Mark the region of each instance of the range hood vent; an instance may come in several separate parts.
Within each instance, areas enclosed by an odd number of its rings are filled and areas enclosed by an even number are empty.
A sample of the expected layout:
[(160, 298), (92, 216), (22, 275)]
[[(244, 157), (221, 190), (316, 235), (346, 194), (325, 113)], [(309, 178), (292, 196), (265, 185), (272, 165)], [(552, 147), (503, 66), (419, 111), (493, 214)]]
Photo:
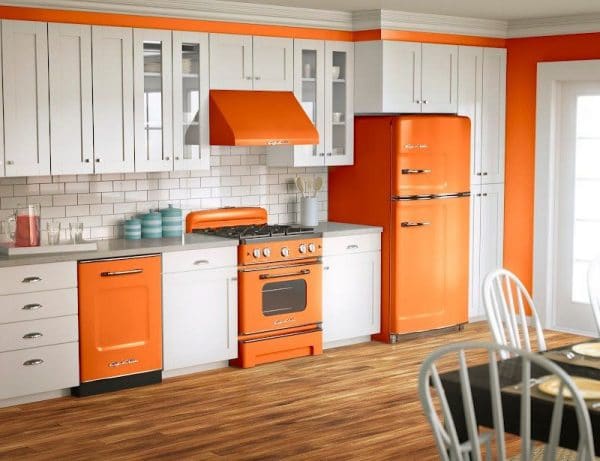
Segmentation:
[(319, 134), (292, 92), (276, 91), (210, 90), (210, 145), (239, 146), (292, 145), (314, 145), (319, 143)]

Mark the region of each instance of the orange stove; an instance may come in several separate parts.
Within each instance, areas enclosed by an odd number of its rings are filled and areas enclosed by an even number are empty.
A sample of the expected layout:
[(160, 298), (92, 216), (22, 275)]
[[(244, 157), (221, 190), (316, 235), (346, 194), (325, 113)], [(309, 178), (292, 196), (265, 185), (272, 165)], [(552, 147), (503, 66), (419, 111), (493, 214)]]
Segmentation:
[(201, 233), (239, 240), (238, 255), (238, 336), (239, 342), (238, 357), (230, 363), (244, 368), (280, 360), (322, 353), (322, 261), (322, 238), (314, 229), (293, 225), (267, 225), (267, 211), (257, 207), (242, 208), (224, 208), (189, 213), (186, 219), (187, 232)]

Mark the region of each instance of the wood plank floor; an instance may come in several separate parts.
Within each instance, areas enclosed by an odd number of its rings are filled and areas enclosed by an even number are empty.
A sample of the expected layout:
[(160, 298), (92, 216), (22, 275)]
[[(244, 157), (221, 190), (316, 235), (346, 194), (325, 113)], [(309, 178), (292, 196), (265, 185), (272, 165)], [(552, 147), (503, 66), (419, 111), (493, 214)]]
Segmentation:
[[(0, 460), (77, 460), (98, 459), (109, 460), (186, 459), (209, 460), (412, 460), (436, 459), (433, 442), (417, 397), (417, 373), (423, 358), (433, 349), (447, 343), (462, 340), (490, 340), (486, 324), (475, 324), (467, 327), (465, 331), (412, 340), (394, 345), (370, 343), (328, 350), (321, 356), (296, 359), (244, 370), (229, 368), (166, 380), (161, 384), (85, 398), (69, 397), (0, 409)], [(576, 341), (576, 336), (547, 332), (547, 341), (550, 347)]]

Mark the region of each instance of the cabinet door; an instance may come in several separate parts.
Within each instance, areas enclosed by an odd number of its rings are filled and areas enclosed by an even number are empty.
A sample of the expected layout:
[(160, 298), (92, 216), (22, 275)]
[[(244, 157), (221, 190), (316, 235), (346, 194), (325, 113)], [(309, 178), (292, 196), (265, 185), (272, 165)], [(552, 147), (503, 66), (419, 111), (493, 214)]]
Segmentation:
[(135, 153), (135, 172), (162, 171), (170, 171), (173, 167), (173, 144), (172, 131), (173, 127), (172, 112), (172, 60), (171, 31), (143, 29), (134, 29), (133, 38), (134, 86)]
[(294, 86), (293, 71), (293, 39), (268, 37), (259, 37), (253, 37), (253, 68), (254, 90), (268, 90), (293, 91)]
[(50, 103), (50, 132), (51, 174), (88, 174), (93, 173), (92, 69), (91, 26), (83, 25), (49, 23), (48, 28)]
[(326, 165), (353, 165), (354, 117), (353, 97), (354, 79), (354, 44), (350, 42), (325, 42), (325, 139)]
[(164, 274), (163, 279), (164, 292), (163, 303), (164, 351), (164, 370), (171, 370), (215, 362), (237, 357), (237, 285), (235, 268), (224, 268), (214, 270), (194, 271)]
[(173, 32), (173, 120), (174, 170), (208, 170), (210, 166), (209, 161), (210, 148), (209, 144), (208, 79), (209, 74), (208, 67), (208, 34), (189, 32)]
[(504, 183), (505, 132), (506, 68), (506, 49), (485, 48), (483, 54), (483, 71), (482, 76), (483, 80), (482, 89), (483, 93), (481, 126), (482, 132), (481, 165), (482, 183)]
[(472, 185), (471, 192), (470, 227), (471, 231), (470, 236), (470, 260), (469, 283), (469, 320), (479, 321), (485, 314), (482, 303), (481, 294), (481, 284), (479, 266), (480, 268), (480, 258), (481, 254), (480, 250), (481, 240), (481, 185)]
[(323, 259), (323, 341), (328, 342), (354, 338), (380, 332), (380, 269), (381, 265), (380, 252), (367, 252), (358, 254), (330, 256)]
[(471, 154), (471, 184), (479, 184), (481, 181), (481, 119), (482, 97), (482, 73), (483, 51), (482, 47), (460, 46), (458, 53), (458, 115), (467, 116), (471, 122), (471, 144), (470, 148)]
[(92, 59), (94, 139), (94, 173), (118, 173), (134, 171), (133, 91), (133, 68), (132, 29), (127, 28), (92, 26)]
[(458, 47), (454, 45), (422, 44), (421, 71), (421, 90), (422, 112), (427, 113), (456, 113), (458, 108), (457, 101), (457, 79)]
[(382, 77), (384, 81), (382, 98), (385, 112), (411, 113), (421, 112), (421, 44), (412, 42), (383, 41), (383, 66)]
[(253, 88), (252, 49), (252, 36), (225, 34), (210, 34), (209, 38), (210, 46), (210, 89), (234, 89), (249, 90)]
[(4, 119), (5, 169), (6, 176), (50, 175), (49, 123), (47, 23), (2, 20), (2, 58), (4, 114), (8, 116)]
[(485, 315), (481, 297), (481, 285), (486, 275), (492, 271), (502, 267), (503, 263), (504, 190), (504, 184), (479, 185), (473, 195), (474, 208), (473, 217), (473, 229), (474, 233), (472, 253), (474, 261), (472, 265), (473, 269), (471, 288), (472, 297), (470, 317)]

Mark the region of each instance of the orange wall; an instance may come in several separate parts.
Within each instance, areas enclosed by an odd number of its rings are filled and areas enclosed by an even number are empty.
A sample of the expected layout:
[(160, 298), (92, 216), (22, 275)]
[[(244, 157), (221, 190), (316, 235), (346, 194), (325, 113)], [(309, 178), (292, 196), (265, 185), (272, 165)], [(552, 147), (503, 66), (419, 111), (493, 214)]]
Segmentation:
[(600, 59), (600, 33), (516, 39), (507, 39), (507, 73), (506, 142), (505, 201), (504, 266), (513, 271), (521, 278), (527, 287), (531, 290), (533, 245), (533, 216), (535, 149), (536, 84), (537, 62), (595, 59)]

